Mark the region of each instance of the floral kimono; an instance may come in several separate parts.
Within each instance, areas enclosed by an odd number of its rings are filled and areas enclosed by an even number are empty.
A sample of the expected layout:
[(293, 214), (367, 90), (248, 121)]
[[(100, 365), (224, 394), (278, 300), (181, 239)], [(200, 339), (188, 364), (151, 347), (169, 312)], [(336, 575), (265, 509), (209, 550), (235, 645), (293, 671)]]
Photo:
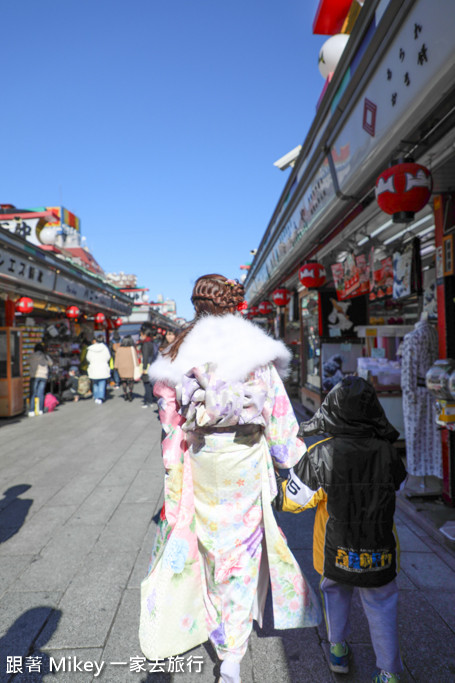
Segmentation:
[[(160, 418), (165, 435), (162, 444), (165, 473), (164, 502), (148, 574), (142, 583), (141, 600), (140, 639), (142, 650), (149, 659), (160, 659), (187, 651), (210, 638), (220, 659), (242, 660), (254, 618), (261, 625), (269, 578), (271, 583), (275, 629), (315, 626), (321, 619), (319, 605), (274, 518), (271, 503), (276, 494), (274, 464), (280, 468), (291, 468), (305, 452), (305, 446), (296, 436), (298, 428), (291, 405), (273, 360), (253, 369), (243, 379), (227, 378), (229, 367), (217, 362), (217, 353), (210, 349), (215, 362), (207, 362), (184, 373), (173, 387), (169, 377), (155, 383), (155, 394), (159, 399)], [(256, 330), (284, 354), (288, 353), (284, 346)], [(199, 338), (197, 327), (187, 336)]]

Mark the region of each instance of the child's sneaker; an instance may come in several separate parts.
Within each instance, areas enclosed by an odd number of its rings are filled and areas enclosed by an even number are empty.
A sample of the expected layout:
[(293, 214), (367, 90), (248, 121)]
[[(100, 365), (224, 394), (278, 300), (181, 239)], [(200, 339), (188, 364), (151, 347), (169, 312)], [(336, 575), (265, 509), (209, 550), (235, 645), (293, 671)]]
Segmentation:
[(349, 673), (349, 663), (350, 651), (349, 647), (345, 641), (338, 643), (330, 644), (329, 660), (329, 665), (331, 670), (336, 673)]
[(398, 683), (400, 680), (400, 675), (381, 670), (374, 675), (372, 679), (372, 683)]

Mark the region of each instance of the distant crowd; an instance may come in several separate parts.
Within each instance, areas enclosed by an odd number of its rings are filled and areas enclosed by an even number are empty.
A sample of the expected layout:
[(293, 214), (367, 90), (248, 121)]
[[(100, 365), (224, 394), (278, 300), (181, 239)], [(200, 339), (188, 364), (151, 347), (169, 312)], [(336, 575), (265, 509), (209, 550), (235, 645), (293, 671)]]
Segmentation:
[(84, 336), (80, 337), (80, 348), (79, 365), (72, 365), (69, 369), (66, 377), (55, 392), (47, 391), (53, 361), (47, 353), (44, 343), (37, 343), (29, 360), (30, 368), (30, 391), (28, 416), (33, 417), (54, 409), (61, 402), (76, 402), (82, 399), (93, 399), (95, 404), (102, 405), (106, 400), (109, 389), (121, 390), (124, 401), (131, 402), (138, 397), (136, 389), (140, 385), (142, 390), (142, 408), (149, 408), (154, 404), (153, 387), (148, 375), (148, 369), (159, 353), (175, 340), (175, 333), (169, 330), (163, 335), (156, 332), (149, 323), (144, 323), (141, 327), (137, 343), (131, 335), (121, 336), (119, 332), (115, 331), (109, 344), (102, 333), (96, 334), (91, 340)]

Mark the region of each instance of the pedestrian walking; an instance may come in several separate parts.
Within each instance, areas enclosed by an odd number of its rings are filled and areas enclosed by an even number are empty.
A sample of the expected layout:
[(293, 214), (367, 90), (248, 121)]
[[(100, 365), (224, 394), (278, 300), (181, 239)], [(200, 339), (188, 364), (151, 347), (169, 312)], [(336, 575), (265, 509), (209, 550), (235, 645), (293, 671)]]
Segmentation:
[(91, 343), (84, 334), (81, 334), (80, 339), (80, 352), (79, 371), (80, 375), (88, 375), (88, 367), (87, 352), (90, 347)]
[(41, 343), (37, 343), (34, 348), (34, 351), (31, 355), (29, 360), (30, 374), (30, 395), (29, 418), (36, 415), (42, 415), (44, 411), (44, 398), (45, 390), (49, 374), (49, 369), (53, 364), (52, 360), (45, 352), (45, 346)]
[(219, 275), (205, 275), (196, 281), (192, 296), (196, 317), (150, 368), (150, 377), (155, 382), (154, 393), (159, 399), (160, 418), (164, 434), (162, 448), (165, 471), (165, 503), (162, 510), (148, 575), (141, 584), (140, 640), (143, 653), (152, 660), (180, 654), (210, 639), (221, 662), (220, 679), (224, 683), (240, 683), (240, 661), (246, 652), (253, 619), (261, 623), (268, 586), (271, 581), (275, 628), (281, 629), (315, 626), (321, 617), (318, 601), (302, 573), (275, 521), (271, 501), (277, 493), (273, 463), (286, 469), (297, 463), (305, 450), (304, 444), (296, 438), (298, 427), (282, 381), (288, 369), (290, 354), (286, 347), (236, 312), (244, 296), (243, 285)]
[(168, 330), (165, 334), (163, 339), (162, 340), (159, 345), (159, 352), (162, 353), (175, 341), (176, 335), (174, 331), (170, 330)]
[(141, 326), (140, 333), (140, 340), (142, 360), (143, 372), (142, 378), (144, 390), (144, 395), (143, 408), (148, 408), (152, 406), (154, 400), (153, 391), (153, 385), (148, 374), (148, 370), (158, 355), (158, 347), (152, 339), (152, 332), (150, 327), (145, 323)]
[(139, 367), (139, 361), (133, 338), (129, 335), (124, 337), (117, 348), (115, 356), (115, 368), (118, 372), (123, 392), (123, 396), (126, 401), (132, 401), (133, 397), (132, 392), (135, 380), (134, 381), (135, 368)]
[(92, 380), (93, 388), (93, 396), (96, 404), (101, 404), (105, 401), (106, 395), (106, 388), (107, 382), (110, 377), (110, 366), (109, 368), (110, 353), (108, 348), (104, 342), (103, 334), (97, 334), (87, 352), (88, 372), (88, 377)]
[(119, 347), (120, 347), (121, 339), (119, 332), (115, 330), (112, 337), (112, 341), (109, 348), (111, 355), (111, 361), (113, 362), (112, 375), (112, 379), (114, 383), (114, 389), (120, 389), (120, 376), (117, 368), (115, 364), (116, 353)]
[(397, 613), (398, 591), (396, 584), (397, 562), (397, 543), (394, 530), (395, 492), (406, 478), (406, 471), (399, 455), (391, 444), (400, 436), (387, 419), (372, 385), (359, 377), (347, 376), (331, 390), (312, 419), (301, 424), (298, 436), (304, 439), (309, 448), (301, 460), (291, 471), (288, 480), (279, 480), (279, 491), (275, 503), (277, 509), (298, 512), (318, 505), (314, 527), (314, 567), (322, 576), (320, 584), (330, 645), (330, 669), (337, 673), (349, 673), (350, 648), (346, 642), (349, 632), (349, 615), (354, 587), (358, 587), (364, 610), (368, 620), (378, 671), (373, 677), (373, 683), (397, 682), (403, 669), (399, 651)]

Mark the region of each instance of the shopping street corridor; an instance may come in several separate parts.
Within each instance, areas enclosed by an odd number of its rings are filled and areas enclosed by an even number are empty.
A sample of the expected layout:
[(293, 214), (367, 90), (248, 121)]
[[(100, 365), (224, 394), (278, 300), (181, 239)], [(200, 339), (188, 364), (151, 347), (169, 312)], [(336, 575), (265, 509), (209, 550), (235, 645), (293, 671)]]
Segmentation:
[[(155, 409), (142, 409), (139, 394), (132, 403), (125, 403), (117, 391), (112, 391), (102, 407), (89, 400), (61, 406), (51, 414), (0, 422), (0, 679), (6, 683), (91, 683), (98, 680), (107, 683), (212, 683), (218, 671), (212, 648), (206, 644), (165, 665), (165, 672), (150, 672), (151, 665), (143, 661), (138, 642), (139, 587), (148, 565), (158, 515), (163, 501), (163, 471), (160, 452), (161, 431)], [(402, 570), (399, 576), (401, 648), (406, 668), (405, 681), (453, 683), (455, 675), (455, 557), (400, 511), (396, 516), (402, 551)], [(268, 603), (263, 630), (255, 626), (242, 667), (242, 683), (324, 683), (334, 681), (357, 683), (368, 681), (375, 664), (365, 619), (357, 599), (353, 609), (351, 642), (354, 654), (349, 675), (332, 675), (327, 664), (327, 643), (324, 623), (317, 628), (275, 632)], [(307, 577), (317, 590), (319, 577), (312, 568), (312, 512), (299, 515), (279, 514), (279, 521)]]

